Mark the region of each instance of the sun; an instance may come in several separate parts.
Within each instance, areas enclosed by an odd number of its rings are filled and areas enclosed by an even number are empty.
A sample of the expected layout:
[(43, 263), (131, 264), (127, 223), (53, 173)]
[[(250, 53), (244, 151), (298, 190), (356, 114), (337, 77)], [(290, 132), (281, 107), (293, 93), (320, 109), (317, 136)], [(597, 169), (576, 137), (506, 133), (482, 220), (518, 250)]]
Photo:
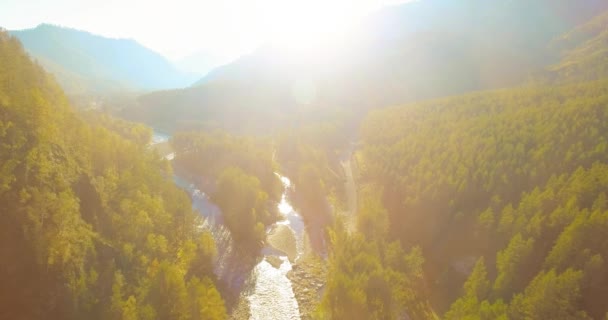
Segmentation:
[(358, 1), (326, 1), (315, 0), (301, 1), (294, 0), (277, 3), (272, 10), (275, 11), (274, 22), (271, 39), (277, 45), (293, 54), (302, 55), (309, 55), (317, 53), (325, 54), (340, 47), (346, 39), (348, 32), (370, 9), (370, 2)]
[[(162, 29), (163, 33), (172, 35), (179, 32), (170, 32), (164, 29), (170, 27), (174, 30), (192, 30), (194, 36), (201, 40), (201, 47), (228, 61), (253, 52), (261, 46), (270, 44), (277, 48), (287, 51), (286, 57), (324, 56), (341, 48), (346, 48), (345, 43), (355, 39), (350, 32), (366, 16), (390, 3), (407, 1), (409, 0), (208, 0), (174, 0), (182, 4), (181, 11), (186, 17), (172, 21)], [(172, 41), (170, 47), (176, 47), (183, 42), (181, 37), (172, 37), (167, 41)], [(159, 32), (150, 33), (151, 39), (156, 39)], [(162, 10), (166, 10), (161, 6), (157, 11)]]

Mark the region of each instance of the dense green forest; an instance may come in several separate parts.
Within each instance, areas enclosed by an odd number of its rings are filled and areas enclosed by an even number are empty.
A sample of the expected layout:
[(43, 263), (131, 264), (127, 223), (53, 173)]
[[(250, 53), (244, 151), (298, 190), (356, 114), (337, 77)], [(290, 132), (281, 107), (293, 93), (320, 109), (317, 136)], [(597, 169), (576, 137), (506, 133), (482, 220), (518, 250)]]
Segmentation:
[[(600, 82), (549, 88), (526, 88), (476, 94), (376, 112), (368, 119), (363, 129), (363, 179), (384, 185), (383, 201), (389, 213), (391, 235), (404, 243), (421, 244), (427, 254), (431, 276), (438, 281), (438, 289), (449, 284), (449, 278), (459, 276), (450, 272), (455, 262), (470, 256), (485, 256), (488, 264), (496, 259), (496, 287), (513, 286), (501, 290), (499, 296), (508, 299), (523, 288), (533, 276), (544, 270), (543, 262), (560, 233), (568, 229), (579, 211), (590, 210), (601, 189), (592, 192), (597, 179), (577, 179), (585, 192), (560, 192), (559, 182), (565, 183), (570, 175), (580, 175), (593, 166), (608, 160), (606, 135), (608, 131), (606, 108), (608, 101), (608, 82)], [(577, 241), (575, 250), (583, 252), (589, 244)], [(534, 261), (523, 261), (534, 251)], [(509, 243), (512, 248), (497, 256)], [(583, 267), (568, 264), (575, 261), (567, 260), (568, 267)], [(591, 256), (603, 252), (590, 250)], [(589, 312), (599, 312), (589, 306)], [(601, 172), (600, 166), (592, 172)]]
[(375, 183), (384, 189), (381, 198), (389, 217), (389, 237), (408, 245), (421, 245), (427, 259), (426, 271), (437, 303), (442, 306), (454, 298), (455, 287), (460, 285), (457, 279), (467, 272), (472, 257), (481, 257), (465, 286), (464, 294), (445, 316), (456, 320), (467, 317), (493, 319), (504, 316), (510, 319), (566, 319), (573, 315), (598, 318), (608, 311), (597, 299), (604, 294), (606, 269), (603, 264), (606, 248), (599, 235), (606, 231), (602, 221), (608, 141), (608, 81), (602, 81), (551, 87), (529, 87), (466, 95), (373, 112), (362, 126), (363, 147), (360, 154), (363, 183)]
[(379, 319), (396, 318), (431, 319), (437, 317), (434, 311), (449, 319), (540, 319), (603, 318), (608, 310), (601, 304), (606, 292), (605, 244), (600, 239), (603, 232), (605, 169), (608, 127), (608, 84), (603, 66), (605, 16), (600, 16), (555, 41), (553, 49), (560, 62), (547, 68), (544, 81), (528, 86), (452, 97), (371, 112), (361, 127), (361, 147), (354, 157), (361, 170), (356, 230), (345, 230), (347, 223), (336, 215), (344, 204), (340, 159), (348, 156), (348, 144), (353, 138), (345, 118), (299, 124), (277, 136), (277, 160), (295, 185), (294, 203), (309, 224), (322, 219), (324, 225), (331, 225), (327, 284), (316, 316), (320, 319)]
[(398, 241), (390, 242), (385, 240), (388, 229), (387, 213), (379, 199), (377, 192), (370, 190), (361, 197), (362, 206), (358, 213), (358, 231), (351, 233), (345, 228), (347, 224), (339, 217), (330, 232), (331, 238), (331, 252), (328, 262), (329, 268), (326, 287), (315, 317), (317, 319), (400, 319), (406, 318), (419, 319), (432, 319), (434, 315), (428, 301), (428, 294), (423, 271), (424, 259), (420, 247), (413, 247), (406, 253)]
[(178, 174), (183, 176), (196, 183), (198, 187), (210, 194), (212, 201), (216, 203), (222, 211), (223, 220), (239, 246), (249, 249), (260, 249), (266, 237), (266, 227), (278, 220), (277, 205), (281, 197), (282, 187), (281, 182), (276, 174), (272, 145), (264, 139), (253, 137), (235, 136), (225, 132), (216, 131), (212, 133), (202, 132), (178, 132), (170, 141), (172, 147), (176, 154), (174, 162)]
[(81, 115), (69, 106), (63, 93), (54, 80), (26, 55), (20, 43), (5, 32), (0, 32), (0, 199), (2, 206), (0, 214), (0, 298), (2, 302), (1, 319), (225, 319), (226, 313), (223, 300), (215, 286), (211, 265), (215, 250), (213, 238), (199, 228), (200, 218), (192, 210), (188, 195), (173, 184), (170, 165), (140, 142), (150, 140), (150, 130), (93, 114)]
[[(310, 110), (306, 114), (296, 118), (290, 117), (289, 122), (292, 126), (287, 130), (282, 123), (266, 130), (277, 133), (270, 135), (234, 133), (225, 130), (187, 131), (176, 132), (170, 142), (176, 155), (173, 163), (177, 174), (187, 178), (209, 194), (222, 210), (225, 221), (229, 229), (244, 232), (231, 232), (244, 243), (260, 243), (265, 237), (262, 231), (277, 220), (276, 205), (280, 199), (282, 188), (277, 172), (289, 177), (295, 188), (289, 195), (290, 200), (307, 222), (308, 232), (315, 233), (314, 240), (320, 240), (326, 237), (326, 227), (331, 224), (333, 209), (343, 206), (344, 196), (342, 187), (343, 175), (339, 160), (347, 154), (351, 128), (346, 127), (352, 118), (341, 108), (332, 108), (314, 113)], [(253, 219), (243, 227), (243, 218), (254, 215)], [(262, 116), (256, 115), (256, 120)]]
[[(274, 47), (264, 47), (217, 70), (194, 87), (146, 94), (122, 114), (172, 132), (169, 144), (176, 157), (169, 163), (150, 146), (152, 129), (95, 110), (74, 110), (53, 78), (30, 59), (17, 39), (0, 30), (0, 299), (0, 319), (224, 319), (247, 303), (263, 276), (289, 277), (286, 294), (310, 291), (306, 319), (523, 319), (608, 319), (608, 162), (608, 13), (589, 18), (608, 6), (606, 2), (593, 0), (485, 1), (423, 0), (378, 12), (355, 29), (362, 33), (344, 59), (325, 55), (317, 61), (281, 56)], [(235, 263), (248, 271), (227, 275), (222, 294), (213, 268), (218, 254), (212, 234), (203, 228), (203, 217), (194, 212), (188, 194), (174, 185), (175, 175), (193, 184), (221, 209), (221, 223), (226, 226), (237, 249)], [(277, 208), (284, 189), (277, 172), (291, 179), (288, 199), (305, 224), (301, 256), (285, 261), (272, 254), (272, 229), (282, 217)], [(312, 277), (305, 264), (313, 259), (324, 281), (300, 289), (290, 276)], [(299, 250), (295, 229), (287, 217), (290, 245)], [(276, 269), (257, 269), (265, 261)], [(222, 296), (233, 298), (227, 310)], [(288, 263), (293, 273), (280, 274)]]

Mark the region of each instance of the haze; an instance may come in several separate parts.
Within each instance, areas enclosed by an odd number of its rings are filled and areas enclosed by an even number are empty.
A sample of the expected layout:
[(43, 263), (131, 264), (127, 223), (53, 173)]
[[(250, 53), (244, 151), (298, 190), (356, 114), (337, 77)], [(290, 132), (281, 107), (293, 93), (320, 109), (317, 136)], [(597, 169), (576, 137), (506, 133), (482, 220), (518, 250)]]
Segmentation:
[(0, 262), (0, 320), (440, 320), (608, 320), (608, 0), (313, 0), (141, 1), (61, 0), (52, 2), (0, 0)]
[(31, 28), (41, 23), (49, 23), (84, 30), (101, 35), (118, 38), (131, 38), (175, 61), (202, 52), (218, 59), (229, 60), (253, 50), (265, 41), (281, 41), (290, 46), (309, 42), (313, 39), (333, 34), (351, 26), (361, 17), (383, 6), (405, 1), (401, 0), (358, 0), (354, 1), (338, 0), (323, 1), (319, 0), (258, 0), (254, 1), (240, 0), (219, 1), (215, 0), (198, 1), (186, 0), (155, 2), (138, 0), (124, 1), (113, 0), (99, 1), (60, 0), (56, 1), (35, 1), (9, 0), (0, 2), (0, 19), (3, 27), (9, 30)]

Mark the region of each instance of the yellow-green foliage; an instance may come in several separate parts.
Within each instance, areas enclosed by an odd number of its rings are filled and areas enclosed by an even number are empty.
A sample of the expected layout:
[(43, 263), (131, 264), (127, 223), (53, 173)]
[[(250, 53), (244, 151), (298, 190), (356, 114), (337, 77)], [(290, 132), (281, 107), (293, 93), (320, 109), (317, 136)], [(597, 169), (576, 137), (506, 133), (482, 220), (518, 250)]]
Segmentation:
[(549, 74), (556, 82), (565, 83), (563, 82), (572, 83), (604, 78), (608, 76), (608, 47), (606, 44), (608, 40), (608, 12), (598, 16), (589, 22), (579, 27), (559, 38), (554, 42), (553, 46), (562, 51), (562, 57), (560, 62), (550, 67), (549, 68)]
[(408, 316), (413, 319), (432, 319), (429, 306), (426, 302), (422, 268), (424, 261), (420, 247), (412, 248), (407, 254), (397, 242), (389, 243), (383, 240), (377, 240), (369, 239), (359, 233), (350, 235), (338, 228), (332, 232), (332, 248), (329, 260), (329, 272), (327, 276), (327, 283), (322, 302), (317, 311), (317, 318), (322, 319), (401, 319)]
[(427, 243), (439, 235), (443, 226), (439, 221), (465, 224), (474, 222), (479, 214), (491, 205), (497, 209), (503, 204), (518, 200), (522, 192), (544, 184), (552, 175), (571, 172), (580, 166), (587, 167), (597, 161), (608, 160), (607, 123), (608, 87), (606, 81), (552, 88), (525, 88), (473, 94), (373, 112), (364, 124), (362, 130), (365, 176), (384, 185), (389, 213), (399, 231), (397, 235)]
[[(453, 297), (460, 296), (449, 284), (457, 275), (454, 271), (464, 258), (484, 256), (488, 267), (487, 280), (492, 284), (480, 294), (463, 293), (445, 317), (452, 319), (549, 319), (583, 318), (603, 316), (607, 310), (598, 297), (606, 294), (606, 270), (603, 259), (608, 247), (601, 234), (607, 231), (605, 189), (608, 183), (608, 81), (602, 81), (555, 87), (531, 87), (472, 94), (373, 112), (363, 126), (363, 177), (383, 187), (383, 202), (388, 210), (390, 235), (408, 243), (421, 244), (430, 258), (429, 281), (435, 281), (434, 293), (445, 292)], [(468, 282), (481, 274), (473, 272)], [(560, 286), (548, 288), (555, 280)], [(551, 313), (550, 305), (556, 305), (555, 312)]]
[(240, 136), (232, 135), (226, 132), (218, 131), (211, 133), (201, 131), (197, 132), (177, 132), (170, 142), (176, 154), (175, 165), (178, 171), (191, 178), (198, 183), (201, 177), (208, 182), (217, 180), (224, 170), (229, 167), (239, 167), (248, 174), (255, 176), (260, 182), (260, 186), (268, 195), (271, 200), (279, 201), (282, 188), (280, 181), (276, 175), (273, 160), (273, 153), (272, 146), (264, 139), (251, 136)]
[(268, 194), (260, 189), (260, 182), (256, 177), (247, 174), (237, 167), (231, 167), (225, 169), (220, 175), (217, 182), (217, 187), (211, 198), (221, 208), (225, 224), (231, 232), (232, 236), (238, 244), (245, 245), (260, 249), (266, 235), (264, 222), (269, 223), (274, 218), (267, 208), (268, 204)]
[[(142, 143), (149, 134), (140, 128), (127, 130), (128, 124), (103, 117), (99, 126), (94, 115), (90, 117), (90, 124), (72, 110), (62, 92), (50, 77), (25, 54), (19, 43), (4, 32), (0, 32), (0, 244), (0, 319), (224, 319), (226, 315), (223, 301), (211, 280), (212, 238), (199, 230), (199, 218), (192, 210), (187, 194), (174, 185), (167, 170), (168, 166)], [(124, 128), (119, 135), (107, 128)], [(134, 134), (130, 141), (120, 136), (125, 134)]]
[(265, 238), (266, 227), (276, 221), (278, 217), (276, 206), (281, 197), (282, 185), (275, 171), (271, 145), (261, 138), (239, 136), (235, 136), (225, 132), (206, 133), (207, 132), (178, 132), (171, 140), (171, 144), (176, 153), (175, 164), (179, 173), (188, 177), (211, 195), (211, 199), (218, 205), (222, 212), (225, 223), (239, 246), (255, 251), (260, 248)]

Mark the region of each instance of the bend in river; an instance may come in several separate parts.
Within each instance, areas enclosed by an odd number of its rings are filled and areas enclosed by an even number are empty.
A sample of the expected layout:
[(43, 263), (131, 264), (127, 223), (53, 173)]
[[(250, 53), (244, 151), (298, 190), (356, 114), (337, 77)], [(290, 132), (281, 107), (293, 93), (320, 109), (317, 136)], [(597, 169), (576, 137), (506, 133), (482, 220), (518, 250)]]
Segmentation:
[[(249, 270), (238, 262), (238, 255), (233, 250), (232, 238), (229, 231), (222, 224), (221, 210), (209, 200), (207, 196), (192, 184), (178, 177), (174, 178), (175, 183), (188, 192), (191, 196), (194, 209), (200, 212), (204, 219), (203, 228), (210, 230), (215, 239), (218, 251), (218, 257), (215, 268), (216, 275), (232, 289), (241, 291), (241, 299), (246, 299), (249, 305), (250, 319), (256, 320), (271, 319), (300, 319), (300, 310), (292, 288), (292, 284), (287, 275), (292, 269), (292, 265), (304, 252), (305, 231), (304, 222), (299, 214), (294, 210), (287, 200), (287, 192), (291, 186), (290, 179), (277, 174), (281, 179), (284, 189), (278, 208), (284, 219), (276, 223), (268, 229), (269, 240), (262, 251), (263, 257), (253, 268)], [(166, 134), (155, 133), (152, 144), (166, 143), (169, 138)], [(164, 156), (171, 160), (172, 153)], [(292, 247), (296, 250), (284, 249)]]
[[(257, 320), (272, 319), (300, 319), (300, 313), (298, 303), (294, 294), (291, 281), (288, 279), (287, 274), (293, 267), (286, 253), (281, 253), (269, 245), (263, 250), (265, 258), (256, 265), (251, 275), (252, 282), (254, 283), (253, 292), (247, 297), (250, 307), (251, 319)], [(302, 219), (298, 213), (296, 213), (286, 199), (286, 193), (290, 186), (290, 182), (288, 178), (280, 176), (284, 189), (281, 202), (278, 207), (285, 220), (277, 223), (270, 229), (285, 226), (293, 234), (293, 238), (286, 237), (281, 241), (288, 241), (287, 239), (295, 239), (295, 244), (297, 253), (295, 259), (296, 261), (303, 252), (304, 227)], [(277, 269), (267, 260), (272, 257), (280, 259), (280, 265)]]

